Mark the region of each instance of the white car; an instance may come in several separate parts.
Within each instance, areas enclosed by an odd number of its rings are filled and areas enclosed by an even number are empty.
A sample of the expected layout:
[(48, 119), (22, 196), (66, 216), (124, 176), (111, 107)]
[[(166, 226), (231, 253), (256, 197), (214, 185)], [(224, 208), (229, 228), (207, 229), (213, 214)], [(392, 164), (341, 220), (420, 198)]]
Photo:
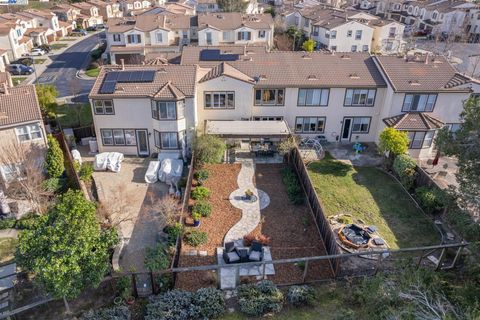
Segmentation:
[(31, 55), (33, 55), (40, 56), (46, 54), (46, 53), (43, 49), (39, 48), (34, 48), (33, 50), (32, 48)]

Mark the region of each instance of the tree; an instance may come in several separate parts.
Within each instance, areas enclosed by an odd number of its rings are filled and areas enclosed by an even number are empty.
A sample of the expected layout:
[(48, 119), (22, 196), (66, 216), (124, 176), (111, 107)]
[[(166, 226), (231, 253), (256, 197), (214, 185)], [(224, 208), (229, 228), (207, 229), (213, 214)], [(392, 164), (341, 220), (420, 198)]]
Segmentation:
[(389, 153), (394, 155), (405, 154), (408, 149), (409, 140), (408, 136), (406, 132), (397, 130), (394, 128), (387, 127), (380, 133), (379, 142), (379, 150), (383, 153), (389, 152)]
[(309, 40), (304, 41), (302, 45), (303, 50), (304, 50), (308, 52), (313, 52), (316, 46), (316, 42), (312, 39), (307, 39)]
[(446, 127), (440, 130), (435, 140), (437, 147), (442, 154), (449, 156), (455, 156), (458, 160), (457, 166), (458, 166), (457, 180), (459, 187), (457, 191), (459, 199), (465, 207), (472, 209), (475, 212), (480, 212), (480, 162), (477, 160), (480, 159), (480, 97), (472, 97), (464, 102), (464, 108), (460, 116), (462, 124), (459, 130), (452, 134)]
[(244, 12), (247, 8), (249, 3), (248, 1), (238, 0), (218, 0), (217, 2), (220, 8), (223, 12)]
[(48, 143), (48, 149), (45, 158), (45, 167), (48, 174), (49, 178), (57, 178), (61, 176), (65, 170), (63, 153), (57, 140), (52, 135), (48, 135), (47, 139)]
[(59, 93), (55, 87), (55, 86), (51, 85), (39, 84), (40, 85), (36, 85), (36, 90), (39, 103), (43, 114), (47, 114), (48, 112), (52, 112), (52, 109), (55, 107), (56, 103), (56, 97), (57, 99)]
[(16, 260), (19, 266), (35, 274), (35, 280), (39, 282), (49, 294), (56, 298), (74, 298), (86, 288), (98, 286), (109, 268), (110, 249), (117, 243), (118, 237), (115, 229), (102, 229), (96, 218), (96, 205), (86, 199), (81, 191), (70, 190), (61, 196), (55, 206), (45, 215), (39, 217), (35, 229), (23, 231), (19, 237), (19, 242), (16, 254)]
[(292, 51), (294, 51), (296, 49), (298, 40), (302, 38), (302, 32), (299, 30), (298, 30), (296, 26), (291, 26), (287, 29), (287, 33), (292, 39), (293, 37), (293, 46)]
[(205, 135), (198, 136), (194, 144), (195, 155), (197, 164), (212, 163), (221, 163), (223, 160), (226, 147), (225, 141), (222, 138), (211, 135)]

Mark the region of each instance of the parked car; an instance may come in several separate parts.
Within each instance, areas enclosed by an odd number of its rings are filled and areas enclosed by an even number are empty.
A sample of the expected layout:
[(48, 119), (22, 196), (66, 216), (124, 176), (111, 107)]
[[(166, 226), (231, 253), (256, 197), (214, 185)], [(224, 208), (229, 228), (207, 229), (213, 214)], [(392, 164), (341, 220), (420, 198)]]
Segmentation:
[(43, 50), (47, 53), (49, 53), (51, 50), (51, 46), (47, 44), (43, 44), (38, 47), (39, 48)]
[(88, 34), (86, 30), (84, 29), (76, 29), (71, 32), (71, 35), (82, 36), (86, 36)]
[(97, 24), (96, 27), (98, 29), (105, 29), (105, 25), (103, 24)]
[(40, 48), (35, 48), (31, 51), (30, 55), (35, 56), (40, 56), (46, 54), (46, 51)]
[(29, 57), (24, 57), (19, 59), (18, 59), (14, 61), (11, 61), (10, 64), (19, 64), (27, 66), (31, 66), (34, 63), (33, 58)]
[(90, 26), (89, 28), (88, 26), (86, 30), (89, 31), (97, 31), (97, 26)]
[(7, 70), (13, 75), (29, 75), (33, 73), (34, 71), (34, 69), (32, 67), (23, 65), (24, 64), (11, 64), (7, 66)]

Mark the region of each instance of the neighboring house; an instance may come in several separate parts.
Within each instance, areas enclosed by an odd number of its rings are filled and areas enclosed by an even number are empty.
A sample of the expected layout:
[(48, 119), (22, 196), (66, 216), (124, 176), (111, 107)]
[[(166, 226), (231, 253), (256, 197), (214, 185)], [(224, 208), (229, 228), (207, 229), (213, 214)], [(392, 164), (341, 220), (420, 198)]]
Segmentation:
[(468, 36), (468, 40), (469, 42), (478, 43), (480, 42), (480, 9), (474, 9), (472, 10), (471, 10), (467, 18), (467, 24), (466, 31)]
[[(201, 46), (212, 45), (216, 46), (221, 45), (235, 44), (256, 45), (262, 44), (269, 48), (273, 47), (274, 24), (271, 14), (260, 14), (252, 15), (235, 12), (223, 12), (221, 13), (206, 13), (198, 15), (198, 44)], [(195, 34), (195, 30), (192, 30), (193, 34)]]
[(86, 28), (95, 26), (100, 25), (104, 23), (103, 17), (100, 15), (99, 10), (97, 6), (86, 2), (77, 2), (70, 5), (80, 10), (80, 15), (77, 16), (77, 25), (81, 25)]
[(6, 67), (10, 62), (9, 57), (8, 59), (8, 54), (7, 50), (1, 49), (0, 50), (0, 72), (5, 72)]
[(220, 9), (218, 5), (216, 0), (197, 0), (196, 3), (195, 8), (197, 13), (217, 12), (221, 10)]
[(155, 15), (142, 15), (133, 17), (113, 18), (108, 21), (106, 27), (107, 46), (106, 53), (109, 54), (112, 63), (120, 64), (123, 58), (124, 63), (137, 64), (143, 62), (145, 54), (149, 54), (169, 51), (172, 52), (179, 52), (182, 46), (190, 42), (190, 23), (191, 17), (182, 15), (164, 14), (157, 14)]
[[(67, 4), (57, 4), (49, 10), (56, 14), (61, 25), (65, 28), (69, 29), (70, 32), (77, 27), (77, 20), (81, 20), (79, 26), (85, 28), (85, 24), (83, 23), (83, 19), (79, 19), (82, 15), (80, 9)], [(60, 22), (64, 22), (63, 24)]]
[(179, 3), (166, 3), (166, 4), (159, 6), (155, 6), (151, 8), (147, 9), (140, 13), (135, 14), (137, 15), (141, 15), (162, 14), (170, 14), (187, 15), (191, 16), (195, 15), (195, 9), (192, 7), (188, 5)]
[(56, 40), (58, 38), (65, 36), (64, 29), (60, 26), (58, 18), (54, 13), (48, 10), (27, 9), (22, 11), (17, 12), (16, 14), (35, 21), (35, 29), (37, 29), (35, 36), (44, 37), (44, 40), (39, 40), (33, 39), (34, 43), (49, 43)]
[(150, 7), (154, 6), (155, 2), (156, 1), (140, 0), (118, 0), (117, 2), (121, 11), (123, 12), (123, 16), (131, 16), (132, 12), (150, 8)]
[[(41, 160), (46, 147), (46, 140), (45, 131), (34, 84), (30, 85), (13, 87), (3, 83), (0, 86), (0, 148), (5, 154), (9, 149), (18, 145), (25, 148), (26, 152), (31, 152), (38, 156), (42, 156), (37, 159), (28, 159), (32, 161)], [(0, 188), (5, 190), (9, 183), (18, 178), (21, 173), (22, 163), (2, 163), (0, 165)], [(0, 79), (2, 78), (0, 73)]]
[(378, 20), (371, 21), (369, 25), (374, 28), (371, 48), (372, 52), (376, 53), (387, 54), (395, 54), (403, 52), (405, 49), (406, 42), (403, 37), (404, 35), (405, 25), (393, 20), (376, 19)]
[(350, 13), (342, 10), (332, 9), (326, 9), (319, 7), (302, 9), (296, 12), (296, 16), (295, 23), (298, 29), (304, 32), (305, 36), (314, 40), (317, 42), (317, 48), (322, 48), (337, 52), (370, 52), (372, 43), (374, 28), (368, 25), (368, 21), (360, 21), (348, 18)]
[(107, 2), (99, 0), (88, 0), (87, 3), (91, 4), (97, 7), (100, 15), (102, 16), (104, 21), (106, 21), (111, 18), (118, 18), (123, 16), (123, 12), (120, 10), (120, 6), (118, 3), (112, 2)]
[(444, 57), (431, 57), (427, 56), (420, 57), (409, 56), (405, 58), (390, 56), (378, 56), (374, 58), (379, 68), (387, 81), (388, 86), (383, 107), (379, 116), (384, 124), (379, 124), (379, 130), (387, 126), (408, 132), (410, 140), (409, 151), (413, 157), (426, 158), (434, 156), (433, 151), (435, 147), (433, 143), (437, 130), (447, 125), (453, 132), (461, 126), (460, 115), (463, 109), (463, 102), (469, 98), (471, 94), (480, 92), (480, 82), (458, 73)]
[(23, 55), (28, 53), (34, 47), (33, 39), (26, 34), (27, 30), (37, 27), (34, 19), (29, 19), (22, 16), (10, 13), (6, 13), (4, 14), (0, 14), (0, 49), (6, 50), (10, 60), (14, 60), (19, 58)]

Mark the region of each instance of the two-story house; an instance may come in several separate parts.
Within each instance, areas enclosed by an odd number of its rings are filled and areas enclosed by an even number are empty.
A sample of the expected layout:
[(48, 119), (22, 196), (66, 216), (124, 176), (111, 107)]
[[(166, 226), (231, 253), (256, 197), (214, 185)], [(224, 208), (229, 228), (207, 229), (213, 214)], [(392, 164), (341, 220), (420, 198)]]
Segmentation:
[(77, 2), (70, 5), (80, 10), (80, 14), (77, 18), (77, 25), (81, 25), (87, 28), (92, 27), (103, 24), (103, 17), (100, 15), (98, 7), (92, 4), (85, 2)]
[(221, 13), (206, 13), (198, 15), (198, 43), (200, 46), (213, 45), (215, 46), (233, 44), (257, 45), (261, 44), (271, 48), (273, 44), (274, 24), (271, 14), (258, 14), (254, 15), (244, 14), (237, 12), (223, 12)]
[(70, 32), (77, 27), (77, 19), (81, 23), (78, 27), (86, 28), (85, 24), (83, 19), (79, 19), (82, 15), (80, 9), (67, 4), (58, 3), (50, 9), (58, 18), (59, 21), (64, 23), (65, 28), (68, 28)]
[(118, 18), (123, 16), (123, 12), (120, 10), (120, 6), (118, 3), (114, 2), (107, 2), (100, 0), (88, 0), (87, 3), (89, 3), (97, 7), (100, 15), (102, 16), (104, 21), (106, 21), (111, 18)]
[(165, 52), (176, 52), (180, 51), (181, 46), (190, 43), (190, 22), (191, 18), (189, 16), (168, 14), (157, 14), (155, 15), (142, 15), (133, 17), (113, 18), (108, 21), (106, 26), (107, 44), (106, 52), (110, 55), (111, 62), (119, 64), (123, 58), (124, 63), (137, 64), (143, 61), (146, 54)]
[(142, 12), (136, 15), (159, 14), (170, 14), (187, 15), (191, 16), (195, 15), (195, 8), (185, 4), (179, 3), (166, 3), (166, 4), (159, 6), (155, 6), (148, 9), (146, 9)]
[(468, 36), (468, 41), (474, 43), (479, 43), (480, 41), (480, 8), (478, 9), (474, 9), (470, 10), (469, 14), (468, 14), (466, 31)]
[(29, 52), (32, 47), (33, 49), (33, 40), (26, 34), (27, 30), (35, 27), (35, 22), (31, 19), (27, 19), (24, 17), (10, 13), (0, 14), (0, 48), (7, 51), (9, 60), (14, 60)]
[(410, 140), (409, 152), (412, 156), (420, 158), (427, 158), (432, 156), (436, 131), (446, 125), (453, 131), (457, 130), (461, 124), (459, 116), (463, 109), (463, 102), (469, 98), (471, 94), (480, 92), (480, 82), (467, 77), (457, 72), (444, 57), (431, 57), (427, 56), (420, 57), (408, 56), (404, 58), (391, 56), (378, 56), (374, 58), (388, 85), (385, 101), (379, 117), (383, 123), (379, 123), (379, 130), (387, 126), (408, 132)]
[[(41, 164), (43, 161), (43, 153), (46, 148), (46, 136), (41, 113), (34, 85), (30, 85), (13, 87), (8, 81), (1, 81), (3, 76), (0, 72), (0, 115), (0, 150), (2, 154), (11, 153), (13, 148), (20, 152), (20, 151), (28, 153), (27, 157), (32, 156), (29, 160), (33, 162), (37, 161)], [(3, 160), (0, 164), (0, 189), (6, 190), (7, 185), (22, 175), (22, 163), (5, 163)], [(18, 152), (12, 152), (15, 154), (3, 158), (13, 158)]]
[(139, 11), (150, 8), (150, 7), (154, 6), (155, 2), (156, 1), (142, 0), (117, 0), (117, 2), (121, 11), (123, 12), (123, 16), (131, 16), (133, 12), (138, 11)]
[(5, 72), (6, 68), (6, 67), (10, 62), (8, 55), (8, 54), (7, 50), (1, 49), (0, 50), (0, 72)]

